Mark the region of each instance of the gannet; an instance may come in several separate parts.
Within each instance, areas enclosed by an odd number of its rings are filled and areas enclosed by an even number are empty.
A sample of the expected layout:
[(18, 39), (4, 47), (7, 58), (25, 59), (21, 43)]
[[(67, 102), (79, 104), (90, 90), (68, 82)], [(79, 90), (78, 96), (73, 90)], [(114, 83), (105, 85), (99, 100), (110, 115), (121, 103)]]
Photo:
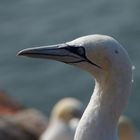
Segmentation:
[(135, 127), (134, 126), (134, 125), (130, 119), (131, 118), (129, 118), (125, 116), (121, 116), (119, 119), (118, 126), (118, 131), (119, 139), (122, 140), (136, 140), (140, 139), (138, 138), (138, 134)]
[(83, 111), (83, 107), (82, 103), (78, 100), (74, 98), (67, 97), (67, 98), (62, 99), (56, 103), (56, 104), (52, 110), (52, 114), (51, 114), (49, 126), (47, 128), (43, 133), (40, 138), (40, 140), (73, 140), (74, 138), (75, 131), (77, 126), (75, 126), (75, 123), (72, 123), (72, 119), (74, 121), (73, 119), (80, 119), (82, 115)]
[(117, 129), (117, 123), (119, 118), (127, 104), (129, 95), (130, 95), (132, 84), (132, 66), (131, 61), (126, 51), (120, 43), (113, 38), (109, 36), (104, 35), (100, 35), (90, 35), (78, 38), (72, 41), (60, 44), (49, 46), (37, 47), (25, 49), (19, 52), (18, 55), (22, 55), (30, 57), (51, 59), (63, 62), (69, 64), (73, 65), (82, 69), (89, 72), (95, 79), (95, 86), (94, 91), (89, 102), (77, 127), (75, 135), (74, 140), (118, 140)]

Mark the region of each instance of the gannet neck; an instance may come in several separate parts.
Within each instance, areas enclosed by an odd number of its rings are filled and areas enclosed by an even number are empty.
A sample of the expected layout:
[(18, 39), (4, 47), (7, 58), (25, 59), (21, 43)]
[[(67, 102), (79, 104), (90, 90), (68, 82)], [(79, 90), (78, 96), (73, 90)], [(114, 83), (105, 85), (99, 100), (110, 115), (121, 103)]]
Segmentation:
[(114, 74), (114, 72), (110, 73), (110, 75), (106, 76), (102, 81), (98, 80), (95, 80), (95, 87), (89, 103), (81, 119), (78, 127), (76, 132), (74, 140), (87, 140), (85, 139), (92, 140), (116, 140), (118, 139), (117, 132), (117, 126), (118, 120), (124, 109), (127, 103), (129, 95), (131, 90), (131, 86), (132, 82), (131, 81), (132, 77), (132, 73), (130, 69), (126, 69), (123, 75), (121, 74)]

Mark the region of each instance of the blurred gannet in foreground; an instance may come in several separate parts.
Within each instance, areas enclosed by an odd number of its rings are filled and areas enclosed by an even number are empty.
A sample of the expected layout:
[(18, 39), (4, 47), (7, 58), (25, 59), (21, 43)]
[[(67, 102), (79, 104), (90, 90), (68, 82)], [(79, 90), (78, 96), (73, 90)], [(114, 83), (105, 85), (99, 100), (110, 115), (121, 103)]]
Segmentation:
[(59, 61), (79, 67), (89, 72), (95, 79), (95, 88), (93, 94), (87, 107), (81, 119), (77, 128), (74, 140), (118, 140), (117, 130), (117, 126), (118, 120), (124, 109), (127, 104), (129, 95), (131, 90), (132, 82), (132, 66), (129, 57), (127, 53), (120, 43), (111, 37), (103, 35), (90, 35), (88, 36), (81, 37), (72, 41), (61, 44), (50, 46), (46, 46), (26, 49), (19, 52), (18, 55), (22, 55), (31, 57), (42, 58), (46, 58), (55, 60)]
[(75, 133), (76, 127), (74, 122), (70, 122), (74, 119), (78, 118), (80, 119), (82, 115), (83, 111), (82, 103), (79, 101), (73, 98), (65, 98), (61, 100), (54, 106), (54, 107), (52, 111), (50, 122), (50, 123), (47, 129), (46, 130), (41, 136), (40, 140), (72, 140), (74, 139), (74, 135)]

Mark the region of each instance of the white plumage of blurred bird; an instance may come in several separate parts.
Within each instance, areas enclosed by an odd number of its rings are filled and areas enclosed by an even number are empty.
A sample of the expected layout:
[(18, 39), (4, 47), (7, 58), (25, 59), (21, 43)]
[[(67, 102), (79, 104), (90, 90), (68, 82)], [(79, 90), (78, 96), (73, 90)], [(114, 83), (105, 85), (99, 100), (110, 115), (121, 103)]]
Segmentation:
[(73, 98), (65, 98), (56, 103), (52, 111), (51, 117), (50, 118), (50, 122), (45, 132), (41, 135), (40, 140), (73, 140), (74, 138), (75, 131), (78, 124), (78, 119), (82, 116), (83, 110), (83, 106), (81, 102)]

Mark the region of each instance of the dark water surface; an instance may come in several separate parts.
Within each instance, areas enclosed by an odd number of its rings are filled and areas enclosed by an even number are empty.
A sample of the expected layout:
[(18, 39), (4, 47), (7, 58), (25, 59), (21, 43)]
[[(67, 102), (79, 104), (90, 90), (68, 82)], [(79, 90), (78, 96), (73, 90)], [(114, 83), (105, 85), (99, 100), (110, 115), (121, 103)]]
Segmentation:
[(132, 61), (136, 68), (134, 72), (134, 81), (133, 92), (127, 109), (125, 113), (126, 114), (133, 119), (134, 123), (140, 128), (140, 61), (140, 21), (140, 0), (119, 0), (115, 1), (109, 0), (46, 0), (0, 0), (0, 87), (7, 90), (11, 96), (13, 96), (24, 104), (30, 106), (40, 109), (48, 114), (54, 104), (57, 100), (67, 96), (72, 96), (81, 99), (85, 104), (87, 104), (93, 90), (94, 82), (88, 73), (83, 71), (61, 63), (47, 60), (37, 60), (20, 57), (16, 57), (16, 53), (20, 50), (24, 48), (44, 45), (60, 43), (71, 40), (77, 37), (89, 34), (106, 34), (114, 37), (122, 43), (125, 47), (130, 55)]

